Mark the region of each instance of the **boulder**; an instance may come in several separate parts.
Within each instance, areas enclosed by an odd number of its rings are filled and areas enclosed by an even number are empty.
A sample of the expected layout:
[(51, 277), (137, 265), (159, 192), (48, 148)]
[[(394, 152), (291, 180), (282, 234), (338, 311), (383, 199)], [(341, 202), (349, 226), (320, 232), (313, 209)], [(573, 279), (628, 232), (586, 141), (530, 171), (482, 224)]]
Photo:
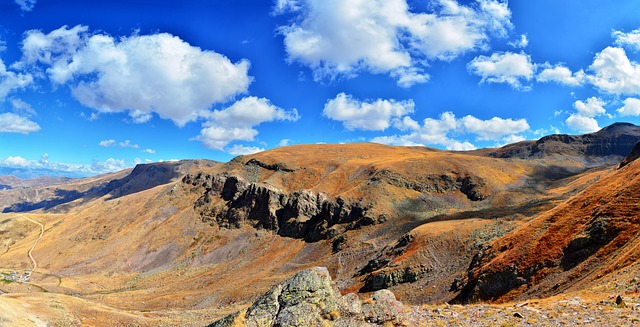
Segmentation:
[(371, 298), (362, 302), (356, 294), (352, 293), (342, 296), (332, 281), (327, 269), (323, 267), (317, 267), (299, 272), (282, 284), (274, 286), (265, 294), (256, 300), (253, 305), (244, 311), (237, 312), (213, 323), (209, 326), (224, 327), (237, 326), (260, 327), (283, 326), (358, 326), (393, 325), (402, 324), (405, 314), (405, 309), (402, 303), (396, 299), (394, 294), (388, 290), (381, 290), (374, 293)]

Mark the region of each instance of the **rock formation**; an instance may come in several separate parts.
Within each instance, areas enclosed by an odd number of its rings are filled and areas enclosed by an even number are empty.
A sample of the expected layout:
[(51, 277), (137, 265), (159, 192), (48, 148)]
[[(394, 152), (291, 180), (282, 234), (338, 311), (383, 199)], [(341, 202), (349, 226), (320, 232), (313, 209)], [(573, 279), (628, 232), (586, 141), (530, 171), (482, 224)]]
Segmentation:
[(620, 163), (619, 168), (621, 168), (627, 165), (637, 159), (640, 158), (640, 142), (637, 142), (630, 154)]
[(202, 174), (187, 174), (183, 179), (183, 183), (196, 187), (203, 187), (202, 196), (195, 202), (194, 207), (202, 216), (203, 221), (229, 228), (238, 228), (244, 224), (250, 224), (255, 227), (274, 231), (282, 236), (304, 239), (308, 241), (315, 241), (332, 238), (347, 229), (356, 229), (362, 226), (369, 225), (385, 219), (383, 215), (372, 215), (368, 210), (372, 207), (365, 200), (351, 201), (338, 197), (330, 199), (321, 193), (315, 193), (305, 190), (288, 194), (276, 188), (265, 183), (251, 183), (242, 178), (234, 176)]
[(380, 290), (376, 292), (367, 300), (361, 301), (356, 294), (352, 293), (342, 296), (332, 282), (327, 269), (323, 267), (316, 267), (298, 273), (282, 284), (275, 286), (254, 302), (252, 306), (245, 310), (237, 312), (213, 323), (208, 327), (225, 327), (236, 326), (259, 327), (284, 326), (352, 326), (399, 325), (403, 323), (405, 315), (405, 308), (402, 303), (397, 300), (392, 292), (388, 290)]

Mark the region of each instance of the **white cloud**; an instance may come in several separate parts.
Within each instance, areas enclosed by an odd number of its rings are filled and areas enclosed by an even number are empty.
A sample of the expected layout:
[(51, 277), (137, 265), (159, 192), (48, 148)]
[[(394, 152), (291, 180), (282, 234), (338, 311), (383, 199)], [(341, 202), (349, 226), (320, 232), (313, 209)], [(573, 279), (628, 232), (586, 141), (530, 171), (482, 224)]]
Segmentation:
[(11, 105), (13, 109), (14, 113), (20, 114), (26, 116), (33, 116), (37, 114), (31, 105), (17, 98), (14, 98), (10, 100)]
[(576, 110), (577, 110), (577, 114), (587, 117), (595, 117), (606, 113), (606, 110), (603, 105), (607, 105), (605, 101), (599, 98), (595, 97), (590, 97), (584, 102), (580, 100), (575, 101), (573, 105)]
[(604, 107), (607, 103), (603, 100), (596, 97), (590, 97), (584, 102), (580, 100), (575, 101), (573, 105), (577, 112), (572, 114), (565, 121), (568, 127), (573, 130), (583, 133), (591, 133), (600, 130), (597, 120), (594, 117), (600, 116), (607, 113)]
[(287, 12), (295, 13), (295, 17), (290, 24), (279, 29), (284, 38), (284, 45), (290, 62), (298, 62), (311, 68), (316, 80), (339, 77), (353, 77), (363, 71), (379, 74), (388, 74), (397, 79), (399, 87), (407, 87), (428, 81), (428, 75), (424, 70), (429, 60), (451, 60), (467, 52), (487, 48), (491, 36), (505, 37), (508, 30), (512, 28), (510, 21), (511, 14), (505, 2), (494, 0), (479, 0), (467, 7), (453, 0), (434, 0), (431, 12), (413, 12), (405, 0), (277, 0), (274, 12), (280, 14)]
[(3, 61), (0, 58), (0, 100), (3, 100), (8, 94), (14, 90), (21, 89), (25, 88), (33, 83), (33, 75), (26, 73), (16, 73), (12, 71), (8, 71)]
[(525, 119), (519, 119), (517, 120), (494, 117), (488, 120), (482, 120), (472, 116), (468, 115), (461, 119), (461, 122), (466, 132), (477, 135), (477, 140), (496, 140), (505, 135), (509, 135), (512, 137), (516, 134), (526, 131), (530, 129), (529, 125)]
[(38, 124), (30, 120), (26, 117), (22, 116), (12, 113), (2, 113), (0, 116), (0, 133), (16, 133), (27, 134), (38, 131), (41, 129)]
[(361, 101), (343, 93), (339, 93), (335, 98), (326, 102), (323, 111), (323, 115), (331, 119), (342, 122), (345, 128), (349, 130), (356, 130), (379, 131), (384, 130), (391, 126), (393, 119), (400, 118), (414, 111), (414, 104), (413, 100), (399, 101), (393, 99), (387, 100), (380, 99), (370, 102)]
[(552, 66), (546, 63), (544, 70), (537, 75), (536, 80), (539, 82), (554, 82), (571, 86), (578, 86), (582, 84), (585, 78), (585, 74), (583, 70), (573, 73), (566, 67), (560, 64), (555, 66)]
[(3, 160), (1, 164), (12, 167), (26, 167), (29, 165), (29, 161), (26, 159), (20, 156), (10, 156), (6, 158), (8, 159)]
[(236, 144), (231, 147), (226, 149), (225, 151), (230, 154), (233, 155), (247, 155), (265, 151), (265, 149), (263, 148), (252, 146), (247, 146)]
[(296, 109), (288, 111), (271, 104), (268, 99), (251, 96), (237, 101), (227, 108), (222, 110), (215, 110), (207, 114), (208, 121), (204, 123), (200, 135), (194, 139), (201, 141), (206, 146), (212, 149), (223, 150), (226, 145), (235, 140), (246, 141), (253, 141), (258, 132), (254, 127), (264, 122), (279, 121), (296, 121), (300, 118)]
[(139, 148), (139, 145), (137, 144), (132, 143), (130, 140), (126, 140), (121, 142), (117, 142), (117, 141), (113, 139), (109, 139), (107, 140), (103, 140), (98, 143), (99, 146), (105, 147), (109, 147), (118, 146), (122, 148)]
[(526, 138), (520, 135), (509, 135), (502, 138), (502, 140), (505, 145), (519, 142), (526, 140)]
[(617, 112), (622, 116), (640, 116), (640, 99), (634, 98), (628, 98), (623, 101), (624, 105), (624, 106), (618, 109)]
[(629, 60), (623, 48), (608, 47), (596, 55), (590, 69), (595, 74), (587, 76), (588, 81), (602, 91), (614, 94), (619, 94), (640, 95), (640, 65), (636, 62)]
[(509, 42), (508, 44), (513, 47), (516, 48), (524, 48), (528, 46), (529, 42), (526, 34), (521, 34), (520, 39), (516, 40), (517, 41)]
[(577, 131), (581, 133), (589, 133), (598, 131), (600, 128), (597, 121), (592, 117), (588, 117), (577, 114), (572, 114), (567, 118), (566, 123), (569, 128)]
[(199, 117), (214, 104), (226, 101), (238, 95), (246, 92), (252, 79), (248, 74), (249, 62), (245, 60), (233, 63), (223, 55), (192, 46), (174, 35), (164, 33), (117, 38), (104, 34), (90, 34), (88, 27), (79, 25), (72, 28), (64, 26), (47, 34), (37, 30), (28, 31), (23, 42), (23, 60), (15, 66), (36, 69), (43, 67), (47, 76), (56, 84), (70, 84), (74, 97), (84, 105), (102, 112), (128, 112), (136, 122), (147, 122), (154, 113), (165, 119), (170, 119), (180, 126)]
[(294, 12), (299, 11), (302, 7), (298, 0), (276, 0), (275, 7), (274, 5), (273, 13), (274, 15), (278, 15), (283, 14), (287, 12)]
[(15, 3), (19, 5), (22, 11), (32, 11), (37, 1), (35, 0), (15, 0)]
[(623, 33), (625, 32), (613, 30), (612, 35), (614, 39), (615, 44), (621, 46), (625, 46), (636, 51), (640, 51), (640, 29), (636, 29), (628, 33)]
[(467, 67), (470, 72), (482, 77), (481, 82), (498, 83), (506, 83), (517, 89), (528, 89), (528, 87), (522, 85), (523, 80), (528, 81), (532, 79), (536, 66), (532, 62), (530, 56), (523, 53), (501, 52), (503, 53), (493, 53), (490, 57), (484, 56), (479, 56), (475, 58), (469, 63)]
[(279, 143), (279, 147), (289, 146), (291, 141), (290, 139), (282, 139)]
[(393, 127), (402, 131), (411, 130), (419, 130), (420, 128), (420, 124), (409, 116), (405, 116), (400, 119), (394, 119), (393, 123)]
[(124, 141), (119, 143), (118, 145), (123, 148), (139, 148), (139, 145), (133, 143), (132, 144), (130, 140), (126, 140)]
[(146, 148), (148, 149), (143, 149), (142, 152), (150, 154), (155, 154), (156, 152), (157, 151), (152, 149)]
[(109, 139), (107, 140), (103, 140), (99, 142), (99, 146), (105, 147), (109, 147), (114, 146), (116, 145), (116, 141), (113, 139)]
[(85, 166), (87, 165), (82, 166), (82, 169), (88, 172), (97, 173), (104, 173), (120, 171), (129, 167), (124, 160), (110, 158), (106, 160), (94, 162), (91, 166)]
[(472, 150), (477, 147), (468, 141), (463, 141), (456, 139), (465, 134), (473, 136), (478, 140), (506, 141), (523, 139), (522, 136), (516, 134), (529, 130), (529, 126), (525, 119), (514, 120), (495, 117), (488, 120), (482, 120), (469, 115), (459, 119), (451, 112), (443, 112), (438, 119), (430, 118), (426, 118), (421, 126), (417, 129), (412, 128), (410, 133), (397, 135), (375, 137), (371, 141), (384, 144), (412, 146), (417, 145), (431, 145), (442, 146), (449, 150)]

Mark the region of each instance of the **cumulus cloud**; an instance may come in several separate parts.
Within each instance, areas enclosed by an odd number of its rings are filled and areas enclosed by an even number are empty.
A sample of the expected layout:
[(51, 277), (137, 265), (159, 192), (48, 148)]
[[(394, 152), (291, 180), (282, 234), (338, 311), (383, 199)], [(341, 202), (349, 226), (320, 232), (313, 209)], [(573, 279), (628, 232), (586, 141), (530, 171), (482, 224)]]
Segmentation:
[(573, 130), (577, 131), (581, 133), (591, 133), (600, 130), (598, 123), (595, 118), (591, 117), (582, 116), (577, 114), (572, 114), (565, 121), (568, 127)]
[(32, 11), (37, 1), (35, 0), (15, 0), (15, 3), (20, 6), (21, 10), (24, 11)]
[(623, 101), (624, 105), (620, 108), (616, 111), (622, 116), (640, 116), (640, 99), (634, 98), (628, 98)]
[(26, 159), (20, 156), (10, 156), (5, 159), (2, 162), (3, 165), (13, 167), (26, 167), (29, 165), (29, 161)]
[(263, 148), (252, 146), (246, 146), (238, 144), (236, 144), (226, 149), (226, 152), (232, 155), (247, 155), (265, 151), (265, 149)]
[(248, 74), (249, 62), (245, 60), (234, 63), (221, 54), (192, 46), (178, 37), (165, 33), (115, 38), (106, 34), (90, 33), (88, 27), (79, 25), (72, 28), (65, 26), (46, 34), (38, 30), (28, 31), (23, 41), (23, 58), (15, 67), (29, 68), (35, 71), (41, 68), (54, 84), (69, 84), (73, 95), (81, 103), (100, 112), (128, 112), (135, 122), (146, 122), (154, 113), (165, 119), (170, 119), (180, 126), (199, 117), (214, 104), (223, 102), (247, 91), (252, 79)]
[(576, 110), (576, 112), (570, 115), (565, 122), (570, 129), (583, 133), (589, 133), (601, 130), (595, 117), (605, 114), (607, 110), (603, 107), (607, 104), (604, 100), (596, 97), (590, 97), (584, 102), (580, 100), (575, 101), (573, 105)]
[(278, 121), (296, 121), (300, 118), (296, 109), (288, 111), (273, 105), (268, 99), (251, 96), (237, 101), (227, 108), (220, 110), (215, 110), (207, 114), (208, 121), (204, 123), (200, 135), (194, 139), (201, 141), (206, 146), (212, 149), (222, 150), (231, 142), (236, 140), (245, 141), (253, 141), (258, 132), (255, 127), (265, 122)]
[(530, 129), (529, 125), (525, 119), (519, 119), (517, 120), (494, 117), (488, 120), (482, 120), (470, 115), (467, 115), (460, 120), (466, 132), (477, 135), (477, 140), (495, 140), (506, 135), (512, 135), (523, 132)]
[(278, 29), (284, 38), (284, 45), (290, 62), (298, 62), (313, 69), (315, 80), (339, 77), (353, 77), (364, 71), (379, 74), (388, 74), (396, 79), (401, 88), (428, 81), (428, 75), (424, 70), (428, 61), (453, 59), (464, 53), (487, 48), (489, 39), (493, 36), (504, 38), (512, 27), (510, 20), (511, 14), (506, 2), (494, 0), (479, 0), (469, 5), (463, 5), (454, 0), (433, 1), (430, 12), (413, 12), (405, 0), (277, 0), (274, 12), (280, 14), (287, 12), (294, 13), (295, 17), (290, 24)]
[(469, 115), (459, 119), (451, 112), (443, 112), (438, 119), (430, 118), (426, 118), (420, 127), (413, 130), (409, 133), (389, 136), (382, 136), (373, 138), (372, 142), (394, 145), (431, 145), (442, 146), (449, 150), (472, 150), (477, 147), (468, 141), (461, 141), (455, 138), (461, 135), (465, 135), (473, 136), (478, 140), (508, 141), (525, 139), (521, 136), (516, 134), (529, 130), (529, 125), (525, 119), (514, 120), (495, 117), (488, 120), (482, 120)]
[(142, 152), (150, 154), (155, 154), (156, 152), (157, 151), (152, 149), (146, 148), (148, 149), (143, 149)]
[(613, 94), (619, 94), (640, 95), (640, 65), (636, 62), (632, 61), (628, 58), (624, 49), (615, 47), (607, 47), (595, 56), (593, 63), (589, 68), (594, 74), (587, 76), (590, 83), (597, 87), (601, 91)]
[(342, 122), (346, 129), (351, 130), (381, 131), (386, 129), (391, 126), (392, 120), (400, 118), (414, 111), (414, 104), (413, 100), (399, 101), (393, 99), (387, 100), (379, 99), (370, 102), (362, 101), (355, 99), (351, 96), (344, 93), (340, 93), (333, 99), (326, 102), (323, 111), (323, 115), (331, 119)]
[(631, 49), (636, 51), (640, 51), (640, 29), (636, 29), (627, 33), (621, 31), (613, 30), (612, 35), (615, 44), (623, 47), (627, 47)]
[(25, 88), (33, 83), (33, 75), (26, 73), (17, 73), (12, 71), (8, 71), (6, 66), (0, 58), (0, 101), (7, 97), (8, 94), (14, 90), (21, 89)]
[(479, 56), (475, 58), (469, 63), (467, 67), (470, 72), (481, 77), (481, 82), (496, 83), (506, 83), (517, 89), (528, 89), (528, 86), (523, 86), (523, 81), (530, 81), (534, 75), (536, 67), (532, 62), (530, 56), (523, 53), (501, 52), (494, 53), (490, 56)]
[(2, 113), (0, 116), (0, 133), (16, 133), (27, 134), (38, 131), (42, 128), (35, 122), (26, 117), (13, 113)]
[(555, 82), (561, 84), (572, 86), (578, 86), (583, 83), (585, 78), (585, 74), (583, 70), (574, 73), (566, 67), (560, 64), (553, 66), (545, 63), (543, 70), (537, 75), (536, 80), (539, 82)]
[(578, 114), (583, 116), (590, 117), (595, 117), (606, 113), (606, 110), (603, 105), (607, 105), (605, 101), (599, 98), (595, 97), (590, 97), (584, 102), (580, 100), (574, 102), (574, 107), (577, 111)]

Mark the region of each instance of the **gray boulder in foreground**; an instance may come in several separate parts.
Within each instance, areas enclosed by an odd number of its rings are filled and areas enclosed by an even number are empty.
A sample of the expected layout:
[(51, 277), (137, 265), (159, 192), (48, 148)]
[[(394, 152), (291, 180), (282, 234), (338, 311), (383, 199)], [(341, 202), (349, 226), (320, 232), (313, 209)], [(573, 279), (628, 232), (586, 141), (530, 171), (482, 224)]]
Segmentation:
[(342, 296), (331, 280), (328, 270), (324, 267), (316, 267), (311, 269), (300, 271), (282, 284), (274, 287), (254, 302), (252, 306), (245, 310), (235, 313), (213, 323), (208, 327), (225, 327), (238, 326), (257, 327), (286, 326), (359, 326), (398, 325), (402, 323), (405, 311), (403, 304), (395, 298), (394, 294), (388, 290), (381, 290), (374, 293), (371, 298), (364, 301), (360, 300), (357, 295), (352, 293)]

